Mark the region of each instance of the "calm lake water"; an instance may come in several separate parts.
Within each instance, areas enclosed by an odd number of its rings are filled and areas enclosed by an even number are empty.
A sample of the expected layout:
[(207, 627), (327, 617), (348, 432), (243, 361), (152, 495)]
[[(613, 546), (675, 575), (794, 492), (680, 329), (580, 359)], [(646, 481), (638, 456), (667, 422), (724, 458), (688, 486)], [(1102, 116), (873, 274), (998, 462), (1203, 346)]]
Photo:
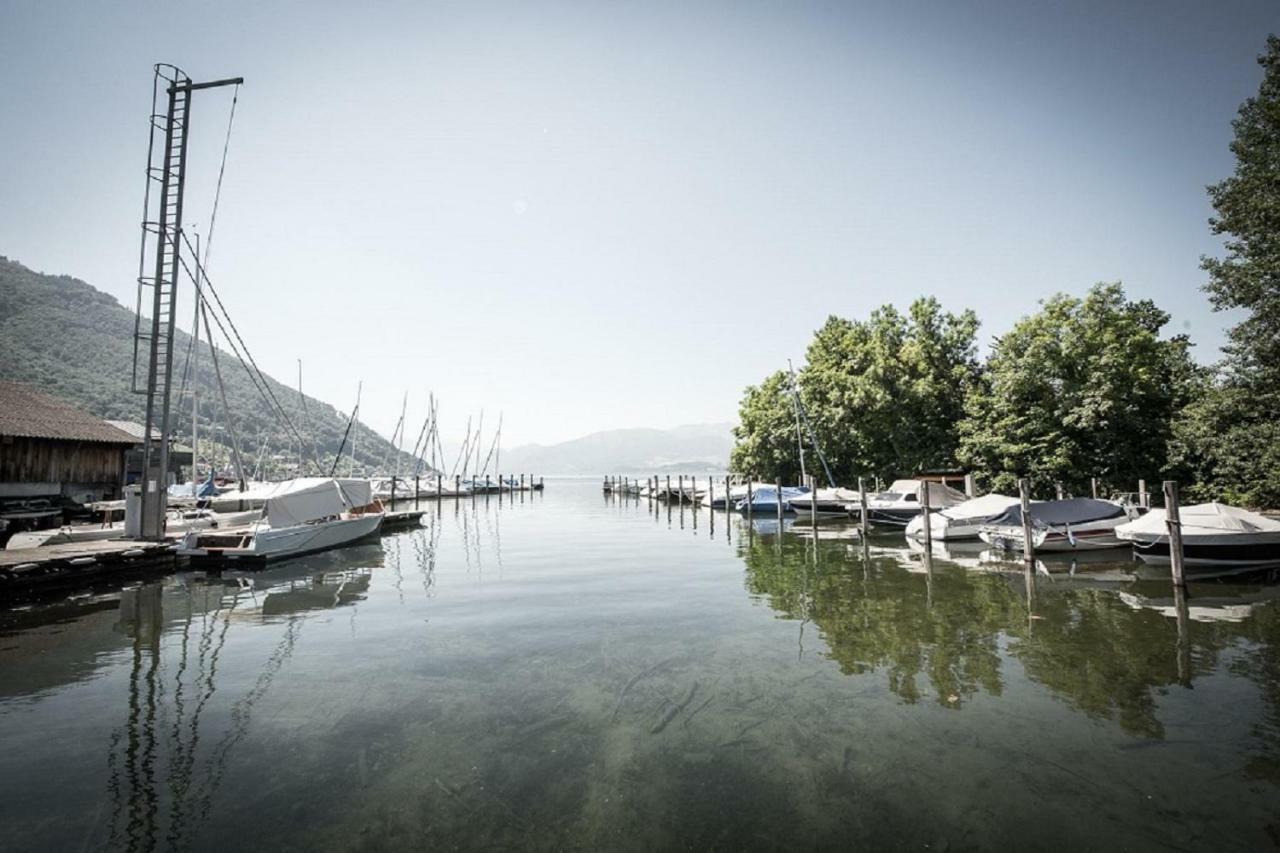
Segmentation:
[(1167, 581), (1138, 579), (1132, 562), (1046, 562), (1029, 580), (1018, 565), (991, 564), (976, 548), (924, 558), (893, 536), (875, 537), (865, 548), (839, 526), (753, 521), (602, 497), (598, 481), (548, 480), (546, 494), (441, 506), (422, 528), (238, 578), (184, 574), (0, 612), (0, 848), (15, 850), (137, 849), (672, 848), (894, 847), (923, 849), (1060, 848), (1259, 850), (1280, 845), (1280, 587), (1256, 577), (1193, 584), (1180, 610)]

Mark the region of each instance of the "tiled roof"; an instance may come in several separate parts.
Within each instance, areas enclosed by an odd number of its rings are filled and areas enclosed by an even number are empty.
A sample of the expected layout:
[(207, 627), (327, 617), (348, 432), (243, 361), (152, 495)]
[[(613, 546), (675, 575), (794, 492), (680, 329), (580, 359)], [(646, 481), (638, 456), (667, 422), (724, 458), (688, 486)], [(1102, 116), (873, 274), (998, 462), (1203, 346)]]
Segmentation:
[(0, 436), (7, 436), (97, 442), (127, 445), (136, 444), (138, 440), (127, 433), (71, 405), (39, 392), (30, 386), (14, 382), (0, 381)]

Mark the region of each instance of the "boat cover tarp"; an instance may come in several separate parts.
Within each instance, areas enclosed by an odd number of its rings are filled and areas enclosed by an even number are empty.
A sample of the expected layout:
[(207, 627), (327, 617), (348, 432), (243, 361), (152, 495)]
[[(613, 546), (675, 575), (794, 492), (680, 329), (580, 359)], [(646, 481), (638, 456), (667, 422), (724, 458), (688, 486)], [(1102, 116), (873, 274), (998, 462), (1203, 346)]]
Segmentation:
[(368, 481), (350, 480), (339, 481), (331, 478), (299, 478), (274, 484), (271, 494), (265, 501), (266, 518), (272, 528), (292, 526), (322, 519), (340, 514), (355, 504), (349, 504), (343, 492), (348, 488), (356, 489), (362, 482), (365, 496), (369, 491)]
[[(927, 486), (929, 491), (929, 501), (931, 509), (936, 509), (954, 506), (968, 500), (967, 496), (962, 492), (942, 483), (929, 481)], [(908, 494), (918, 495), (922, 481), (914, 479), (894, 480), (885, 493), (875, 496), (879, 501), (892, 500), (893, 496)]]
[[(1200, 535), (1204, 536), (1237, 533), (1243, 534), (1280, 532), (1280, 521), (1237, 507), (1213, 502), (1180, 507), (1179, 516), (1184, 536)], [(1117, 535), (1121, 538), (1130, 539), (1135, 538), (1152, 539), (1167, 535), (1166, 510), (1157, 508), (1141, 517), (1116, 528)]]
[(373, 491), (372, 482), (367, 479), (337, 478), (336, 481), (350, 508), (366, 506), (373, 501)]
[[(1113, 502), (1089, 498), (1075, 498), (1063, 500), (1046, 501), (1032, 504), (1030, 508), (1030, 514), (1033, 521), (1045, 525), (1081, 524), (1086, 522), (1123, 516), (1126, 512), (1123, 507)], [(1020, 505), (1014, 505), (998, 518), (992, 521), (992, 525), (1020, 527), (1023, 523)]]
[(1020, 503), (1018, 498), (993, 493), (968, 500), (941, 510), (941, 515), (951, 519), (961, 520), (966, 519), (989, 518), (1000, 515)]

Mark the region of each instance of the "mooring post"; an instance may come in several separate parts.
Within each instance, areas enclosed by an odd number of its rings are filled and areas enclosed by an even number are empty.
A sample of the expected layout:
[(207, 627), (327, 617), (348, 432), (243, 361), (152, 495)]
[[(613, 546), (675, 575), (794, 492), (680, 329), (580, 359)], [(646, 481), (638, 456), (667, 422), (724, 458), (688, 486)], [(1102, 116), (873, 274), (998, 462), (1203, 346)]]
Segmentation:
[(1145, 478), (1138, 481), (1138, 486), (1139, 506), (1144, 509), (1149, 509), (1149, 496), (1147, 491)]
[(415, 473), (414, 482), (414, 505), (415, 509), (418, 509), (420, 500), (419, 496), (420, 488), (420, 476)]
[(724, 499), (726, 516), (731, 509), (731, 500), (730, 477), (726, 475), (724, 484), (725, 488)]
[(708, 477), (708, 498), (709, 506), (714, 516), (714, 477)]
[(461, 497), (460, 486), (460, 475), (455, 474), (455, 488), (454, 495), (455, 499)]
[(679, 474), (678, 481), (678, 499), (681, 504), (685, 503), (684, 502), (684, 476)]
[[(816, 537), (817, 519), (817, 514), (816, 505), (817, 501), (816, 494), (817, 489), (816, 484), (816, 475), (808, 475), (808, 484), (811, 502), (811, 524), (814, 528)], [(816, 538), (815, 540), (815, 549), (816, 547)]]
[(747, 482), (746, 503), (746, 514), (749, 520), (751, 518), (753, 511), (752, 479), (749, 475)]
[(1023, 555), (1025, 561), (1030, 562), (1034, 561), (1034, 548), (1032, 526), (1030, 511), (1030, 487), (1028, 478), (1020, 478), (1018, 482), (1024, 541)]
[(394, 474), (391, 479), (391, 490), (390, 501), (393, 509), (395, 504), (396, 496), (396, 484), (397, 478)]
[(868, 521), (868, 505), (865, 491), (864, 478), (859, 477), (857, 481), (860, 504), (860, 510), (861, 530), (864, 535), (867, 533)]
[(776, 490), (775, 499), (777, 510), (777, 516), (780, 523), (783, 517), (782, 486), (782, 479), (778, 477), (775, 484)]
[(922, 481), (920, 485), (920, 502), (922, 507), (924, 536), (927, 548), (931, 546), (931, 499), (929, 485), (929, 481)]
[(691, 475), (690, 496), (690, 502), (696, 507), (698, 506), (696, 480), (696, 475)]
[(966, 473), (964, 479), (964, 490), (967, 497), (972, 498), (976, 497), (976, 484), (974, 476), (972, 473)]
[(442, 497), (442, 471), (436, 477), (436, 497), (438, 504)]
[(1091, 497), (1096, 500), (1098, 496), (1098, 477), (1091, 477)]
[(1064, 487), (1061, 481), (1055, 482), (1056, 494), (1057, 500), (1064, 500)]
[(1169, 480), (1163, 482), (1163, 488), (1166, 516), (1166, 521), (1169, 537), (1170, 563), (1174, 586), (1185, 587), (1184, 558), (1180, 514), (1178, 485), (1176, 481)]
[(671, 480), (670, 475), (666, 475), (665, 480), (665, 490), (663, 496), (663, 498), (669, 505), (671, 493)]

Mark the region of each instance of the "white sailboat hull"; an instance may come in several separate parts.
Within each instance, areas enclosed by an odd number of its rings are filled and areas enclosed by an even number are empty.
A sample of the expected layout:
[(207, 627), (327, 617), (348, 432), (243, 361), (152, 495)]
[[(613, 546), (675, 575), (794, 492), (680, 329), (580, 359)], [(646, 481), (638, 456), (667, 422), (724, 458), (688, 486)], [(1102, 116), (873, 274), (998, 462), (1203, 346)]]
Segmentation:
[(275, 561), (343, 546), (375, 533), (381, 527), (384, 517), (380, 512), (279, 528), (259, 526), (215, 533), (190, 533), (184, 540), (177, 553), (191, 558), (233, 561)]

